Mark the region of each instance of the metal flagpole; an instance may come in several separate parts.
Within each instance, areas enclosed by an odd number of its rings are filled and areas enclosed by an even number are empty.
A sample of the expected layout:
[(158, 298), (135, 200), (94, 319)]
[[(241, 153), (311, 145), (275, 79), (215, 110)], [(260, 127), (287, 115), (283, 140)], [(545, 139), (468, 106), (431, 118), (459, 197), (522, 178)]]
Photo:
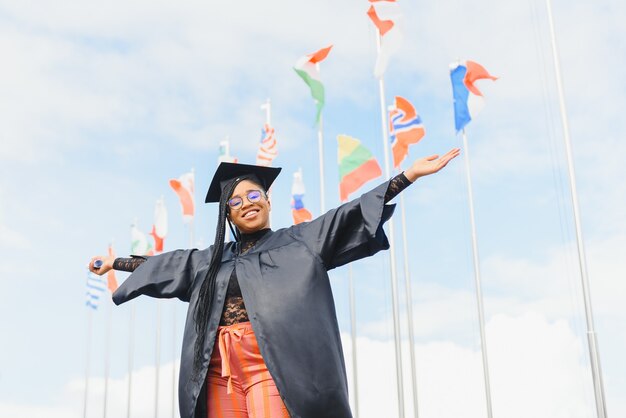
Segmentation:
[(575, 224), (579, 265), (586, 317), (587, 335), (597, 414), (597, 418), (606, 418), (607, 414), (598, 346), (593, 317), (589, 283), (579, 210), (575, 176), (569, 131), (569, 126), (565, 104), (561, 73), (553, 19), (551, 1), (546, 0), (546, 4), (551, 37), (552, 52), (559, 99), (560, 111), (565, 144), (573, 212)]
[(400, 193), (401, 218), (402, 226), (402, 234), (403, 248), (404, 264), (405, 286), (406, 304), (408, 323), (410, 358), (411, 364), (412, 393), (414, 409), (414, 415), (416, 418), (419, 416), (418, 411), (417, 378), (415, 354), (414, 333), (412, 306), (412, 299), (411, 280), (408, 261), (409, 257), (407, 239), (407, 229), (405, 211), (404, 193)]
[(132, 391), (132, 380), (133, 366), (134, 344), (134, 332), (135, 310), (135, 304), (131, 304), (130, 316), (129, 327), (129, 346), (128, 369), (128, 391), (127, 398), (128, 396), (127, 409), (127, 418), (131, 417)]
[[(194, 218), (192, 218), (189, 224), (190, 238), (190, 244), (189, 248), (191, 249), (194, 248), (194, 243), (193, 245), (194, 239), (194, 228), (193, 228), (196, 209), (195, 200), (195, 196), (194, 197), (193, 199), (194, 203)], [(193, 176), (193, 188), (192, 192), (195, 195), (195, 174), (195, 170), (192, 166), (191, 171), (191, 172)]]
[[(394, 239), (395, 238), (393, 217), (389, 221), (390, 260), (392, 297), (392, 304), (395, 348), (398, 401), (399, 418), (404, 418), (404, 405), (401, 348), (399, 319), (397, 281), (396, 263)], [(390, 176), (387, 127), (384, 87), (384, 81), (382, 77), (379, 80), (380, 103), (382, 126), (382, 135), (385, 164), (385, 175), (388, 180)], [(380, 55), (380, 36), (377, 31), (377, 51)]]
[(158, 417), (159, 403), (159, 393), (160, 361), (160, 350), (161, 328), (161, 304), (158, 299), (156, 305), (157, 310), (156, 315), (156, 320), (157, 324), (156, 329), (156, 336), (155, 359), (155, 408), (154, 417), (157, 418)]
[(176, 302), (172, 300), (172, 312), (173, 324), (172, 347), (173, 358), (172, 371), (172, 418), (175, 418), (175, 414), (176, 394), (176, 374), (177, 376), (176, 363), (177, 353), (176, 346), (176, 329), (177, 331), (176, 322)]
[(84, 397), (83, 418), (87, 417), (88, 394), (89, 382), (90, 364), (92, 325), (93, 312), (91, 307), (88, 307), (87, 328), (86, 354), (85, 369), (85, 386)]
[(110, 345), (111, 323), (111, 303), (108, 301), (106, 301), (107, 308), (106, 315), (107, 326), (106, 327), (105, 350), (105, 372), (104, 395), (103, 418), (107, 417), (108, 391), (109, 376), (110, 366)]
[(349, 270), (349, 292), (351, 328), (352, 353), (353, 373), (353, 386), (355, 414), (355, 418), (359, 417), (358, 388), (357, 356), (356, 339), (356, 323), (355, 300), (352, 264), (348, 264)]
[(266, 98), (266, 103), (261, 106), (261, 109), (266, 111), (266, 123), (270, 125), (271, 125), (271, 103), (269, 97), (267, 100)]
[[(319, 161), (320, 183), (320, 214), (325, 214), (325, 198), (324, 165), (324, 160), (323, 137), (323, 117), (321, 114), (319, 118), (318, 129), (318, 145)], [(319, 63), (316, 63), (316, 68), (319, 74), (320, 70), (320, 66)]]
[[(266, 124), (271, 127), (271, 103), (269, 98), (266, 98), (266, 103), (261, 106), (261, 110), (265, 110), (266, 114)], [(270, 210), (270, 227), (272, 224), (272, 213)], [(267, 190), (268, 197), (270, 197), (270, 190)]]
[[(220, 142), (220, 147), (224, 146), (225, 150), (224, 149), (224, 153), (223, 157), (222, 155), (218, 156), (218, 160), (217, 162), (218, 166), (223, 162), (231, 162), (230, 159), (230, 155), (229, 136), (226, 136), (224, 140)], [(231, 236), (230, 228), (225, 228), (225, 242), (227, 242), (231, 241)], [(190, 244), (190, 249), (192, 246), (192, 244)]]
[(476, 287), (477, 304), (480, 330), (482, 358), (488, 417), (492, 418), (492, 408), (490, 382), (487, 355), (487, 350), (485, 333), (484, 312), (480, 276), (478, 251), (476, 235), (475, 216), (474, 212), (473, 197), (468, 146), (465, 129), (462, 130), (463, 145), (465, 150), (466, 175), (468, 187), (468, 195), (470, 215), (474, 272)]

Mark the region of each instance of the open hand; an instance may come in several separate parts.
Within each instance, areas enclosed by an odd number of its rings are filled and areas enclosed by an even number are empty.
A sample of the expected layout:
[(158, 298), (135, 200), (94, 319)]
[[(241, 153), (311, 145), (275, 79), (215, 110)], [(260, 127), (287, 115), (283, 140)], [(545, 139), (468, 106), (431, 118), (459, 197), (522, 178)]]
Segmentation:
[(437, 172), (447, 165), (449, 161), (456, 157), (460, 154), (460, 148), (454, 148), (441, 157), (438, 155), (433, 155), (416, 160), (404, 173), (409, 181), (413, 182), (420, 177), (432, 174)]

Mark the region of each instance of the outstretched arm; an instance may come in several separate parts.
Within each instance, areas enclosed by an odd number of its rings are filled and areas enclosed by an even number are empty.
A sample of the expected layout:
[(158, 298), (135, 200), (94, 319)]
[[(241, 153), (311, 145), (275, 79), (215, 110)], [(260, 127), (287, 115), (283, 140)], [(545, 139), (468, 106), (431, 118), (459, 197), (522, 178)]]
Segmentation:
[(421, 177), (436, 173), (446, 166), (451, 160), (460, 154), (460, 148), (454, 148), (442, 156), (437, 155), (433, 155), (416, 160), (404, 173), (407, 179), (412, 182)]
[(414, 182), (417, 178), (434, 173), (442, 169), (447, 163), (458, 155), (459, 155), (459, 149), (453, 149), (440, 158), (436, 155), (423, 158), (418, 160), (408, 169), (392, 178), (389, 183), (385, 196), (384, 202), (387, 203)]
[[(112, 269), (121, 271), (132, 272), (140, 265), (148, 259), (142, 256), (133, 256), (130, 258), (116, 258), (112, 256), (94, 256), (89, 263), (89, 270), (95, 274), (102, 275), (106, 273)], [(101, 267), (97, 268), (94, 266), (95, 260), (100, 260), (102, 263)]]

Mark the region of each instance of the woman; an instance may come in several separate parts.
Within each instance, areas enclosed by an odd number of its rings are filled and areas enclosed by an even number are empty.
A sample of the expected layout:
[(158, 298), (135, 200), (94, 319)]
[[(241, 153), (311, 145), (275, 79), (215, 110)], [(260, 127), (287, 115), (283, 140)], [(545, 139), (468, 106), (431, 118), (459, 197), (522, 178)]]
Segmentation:
[[(438, 171), (459, 154), (459, 149), (453, 149), (440, 158), (436, 155), (418, 160), (409, 169), (358, 198), (326, 213), (313, 221), (274, 231), (269, 228), (270, 201), (265, 193), (279, 173), (280, 168), (223, 163), (218, 167), (207, 194), (206, 202), (219, 202), (219, 217), (214, 245), (204, 250), (179, 250), (147, 258), (115, 259), (99, 256), (92, 259), (89, 269), (102, 275), (112, 268), (133, 272), (112, 296), (118, 305), (141, 295), (163, 298), (175, 297), (190, 303), (184, 333), (179, 388), (181, 418), (246, 417), (343, 418), (352, 416), (349, 407), (347, 381), (338, 325), (327, 271), (355, 260), (369, 256), (390, 247), (382, 227), (393, 213), (394, 206), (385, 204), (418, 178)], [(227, 221), (233, 230), (237, 241), (224, 243), (225, 225)], [(98, 270), (93, 266), (98, 258), (104, 263)]]

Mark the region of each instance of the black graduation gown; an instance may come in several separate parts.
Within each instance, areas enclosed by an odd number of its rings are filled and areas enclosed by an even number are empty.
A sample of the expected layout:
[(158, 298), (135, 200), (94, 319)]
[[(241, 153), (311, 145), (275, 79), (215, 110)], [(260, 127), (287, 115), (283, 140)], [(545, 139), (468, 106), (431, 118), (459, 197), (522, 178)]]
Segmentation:
[(208, 270), (212, 247), (204, 250), (178, 250), (151, 257), (134, 271), (113, 295), (114, 303), (120, 304), (141, 295), (163, 298), (176, 297), (189, 303), (182, 348), (179, 388), (179, 405), (181, 418), (206, 418), (206, 375), (222, 311), (229, 279), (234, 268), (236, 272), (248, 314), (262, 355), (292, 418), (343, 418), (352, 417), (349, 405), (347, 380), (338, 324), (327, 271), (390, 247), (382, 226), (393, 213), (394, 205), (384, 205), (384, 196), (388, 186), (386, 182), (358, 198), (326, 213), (312, 221), (265, 234), (252, 249), (243, 255), (238, 255), (235, 243), (226, 243), (218, 276), (204, 348), (204, 360), (201, 370), (194, 370), (193, 363), (195, 341), (197, 337), (194, 320), (196, 299)]

